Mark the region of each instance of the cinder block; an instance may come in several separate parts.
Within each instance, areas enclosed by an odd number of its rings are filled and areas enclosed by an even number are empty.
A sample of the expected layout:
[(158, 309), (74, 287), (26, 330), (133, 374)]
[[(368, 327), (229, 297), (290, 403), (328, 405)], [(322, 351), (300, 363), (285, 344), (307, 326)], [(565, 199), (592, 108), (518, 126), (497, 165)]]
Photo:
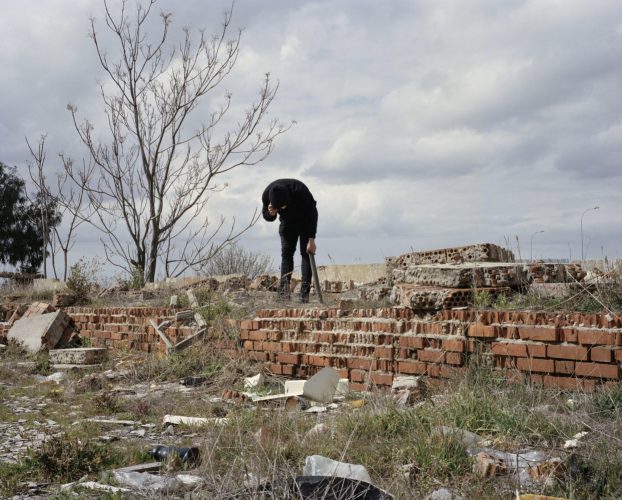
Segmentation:
[(98, 348), (92, 347), (90, 348), (58, 349), (49, 351), (49, 359), (52, 364), (85, 365), (99, 364), (107, 359), (108, 350), (104, 348)]

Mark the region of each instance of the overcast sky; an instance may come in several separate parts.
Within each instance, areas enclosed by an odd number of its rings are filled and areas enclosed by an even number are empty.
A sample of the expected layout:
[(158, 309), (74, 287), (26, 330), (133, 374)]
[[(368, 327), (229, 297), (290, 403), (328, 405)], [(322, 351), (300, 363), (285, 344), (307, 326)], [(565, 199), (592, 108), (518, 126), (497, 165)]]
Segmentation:
[[(215, 100), (229, 90), (239, 111), (255, 97), (265, 72), (281, 83), (271, 115), (297, 124), (279, 139), (274, 154), (258, 167), (232, 172), (228, 187), (211, 206), (212, 213), (246, 219), (259, 204), (262, 190), (275, 177), (297, 177), (308, 185), (319, 204), (318, 264), (372, 262), (410, 251), (487, 242), (510, 245), (516, 254), (518, 237), (522, 258), (581, 258), (581, 215), (587, 256), (622, 258), (622, 3), (618, 0), (332, 0), (318, 1), (236, 0), (232, 25), (244, 29), (240, 57), (235, 71), (214, 95)], [(98, 0), (3, 0), (0, 28), (0, 161), (24, 172), (29, 153), (24, 142), (47, 132), (50, 169), (61, 151), (79, 158), (82, 154), (66, 106), (71, 102), (98, 127), (103, 125), (98, 84), (104, 77), (87, 34), (91, 15), (103, 30), (102, 3)], [(161, 0), (156, 9), (172, 12), (175, 37), (185, 25), (214, 32), (229, 1)], [(278, 255), (277, 225), (261, 220), (242, 240), (243, 246)], [(73, 257), (95, 253), (97, 236), (92, 230), (81, 233)]]

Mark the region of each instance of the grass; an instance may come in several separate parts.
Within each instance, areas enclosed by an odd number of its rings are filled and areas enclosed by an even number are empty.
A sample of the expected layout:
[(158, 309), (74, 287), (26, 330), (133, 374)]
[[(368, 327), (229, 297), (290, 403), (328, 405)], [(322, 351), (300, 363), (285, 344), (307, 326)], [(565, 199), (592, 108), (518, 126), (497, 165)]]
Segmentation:
[[(288, 412), (278, 404), (259, 406), (211, 401), (211, 397), (237, 385), (244, 377), (256, 373), (256, 367), (247, 363), (221, 358), (207, 348), (199, 346), (169, 358), (147, 355), (131, 360), (121, 359), (121, 366), (138, 366), (142, 368), (125, 375), (123, 387), (138, 383), (153, 390), (144, 396), (123, 397), (110, 391), (110, 382), (96, 373), (78, 378), (69, 378), (58, 388), (12, 386), (0, 388), (3, 401), (25, 394), (46, 396), (45, 417), (57, 420), (62, 437), (50, 439), (40, 450), (33, 450), (18, 464), (0, 465), (0, 498), (20, 492), (20, 483), (29, 480), (49, 481), (56, 484), (81, 477), (108, 482), (110, 468), (148, 461), (149, 443), (139, 439), (100, 444), (96, 438), (106, 430), (98, 425), (72, 426), (74, 420), (91, 415), (104, 415), (160, 425), (164, 414), (229, 417), (224, 426), (181, 427), (170, 440), (177, 446), (196, 445), (201, 448), (202, 462), (192, 473), (205, 478), (205, 486), (195, 493), (200, 496), (225, 496), (241, 491), (245, 476), (278, 483), (301, 474), (307, 456), (317, 454), (348, 463), (364, 464), (375, 485), (392, 493), (397, 499), (422, 498), (443, 485), (466, 498), (509, 498), (517, 484), (508, 475), (486, 480), (472, 474), (473, 459), (459, 433), (440, 433), (434, 430), (442, 426), (475, 432), (497, 449), (511, 451), (543, 450), (562, 459), (564, 466), (557, 474), (557, 481), (541, 491), (566, 498), (614, 498), (622, 495), (622, 429), (618, 426), (622, 401), (622, 387), (592, 394), (573, 394), (574, 406), (567, 405), (568, 394), (558, 391), (547, 391), (527, 385), (505, 383), (483, 364), (473, 364), (466, 376), (441, 392), (430, 391), (415, 407), (398, 408), (392, 397), (379, 392), (367, 397), (360, 410), (344, 404), (338, 410), (317, 416), (300, 412)], [(208, 374), (206, 384), (192, 392), (153, 393), (161, 385), (188, 375)], [(563, 441), (588, 428), (591, 435), (574, 451), (563, 450)], [(324, 423), (328, 431), (311, 437), (307, 434), (319, 423)], [(261, 498), (261, 494), (251, 487), (245, 498)], [(68, 419), (68, 407), (80, 414)]]

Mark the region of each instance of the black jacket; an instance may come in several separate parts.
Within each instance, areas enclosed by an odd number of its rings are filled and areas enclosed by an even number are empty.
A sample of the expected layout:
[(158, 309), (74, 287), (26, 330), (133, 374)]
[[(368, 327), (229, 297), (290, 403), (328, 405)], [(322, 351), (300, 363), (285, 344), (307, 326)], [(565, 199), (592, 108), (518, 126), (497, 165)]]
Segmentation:
[[(271, 216), (268, 211), (268, 205), (272, 202), (273, 206), (279, 209), (279, 219), (285, 228), (298, 230), (302, 236), (306, 236), (310, 238), (315, 238), (317, 229), (318, 211), (317, 213), (316, 202), (308, 188), (302, 182), (295, 179), (278, 179), (269, 184), (264, 191), (262, 197), (262, 202), (263, 206), (262, 213), (265, 220), (272, 221), (276, 220), (276, 215)], [(287, 207), (281, 210), (282, 205)]]

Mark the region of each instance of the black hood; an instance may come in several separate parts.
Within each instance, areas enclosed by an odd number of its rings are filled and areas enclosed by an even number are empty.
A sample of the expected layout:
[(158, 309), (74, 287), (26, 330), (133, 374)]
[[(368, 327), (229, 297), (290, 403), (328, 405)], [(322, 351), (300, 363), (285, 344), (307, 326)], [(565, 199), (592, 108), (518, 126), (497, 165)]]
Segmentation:
[(277, 185), (272, 188), (269, 193), (269, 199), (270, 203), (274, 208), (279, 209), (284, 206), (290, 204), (290, 198), (289, 191), (286, 187)]

